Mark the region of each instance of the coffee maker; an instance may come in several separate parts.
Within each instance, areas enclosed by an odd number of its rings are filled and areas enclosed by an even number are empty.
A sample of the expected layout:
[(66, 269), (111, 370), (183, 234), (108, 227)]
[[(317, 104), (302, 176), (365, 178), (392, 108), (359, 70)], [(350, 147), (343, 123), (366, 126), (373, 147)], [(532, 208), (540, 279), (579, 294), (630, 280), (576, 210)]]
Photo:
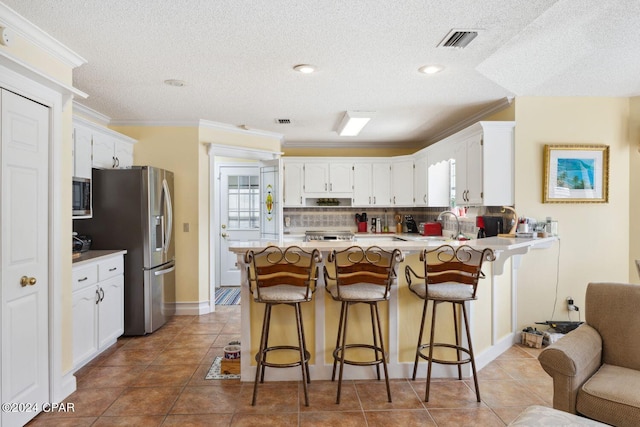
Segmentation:
[(407, 232), (410, 233), (418, 233), (418, 229), (417, 225), (415, 221), (411, 215), (405, 215), (405, 223), (407, 228)]

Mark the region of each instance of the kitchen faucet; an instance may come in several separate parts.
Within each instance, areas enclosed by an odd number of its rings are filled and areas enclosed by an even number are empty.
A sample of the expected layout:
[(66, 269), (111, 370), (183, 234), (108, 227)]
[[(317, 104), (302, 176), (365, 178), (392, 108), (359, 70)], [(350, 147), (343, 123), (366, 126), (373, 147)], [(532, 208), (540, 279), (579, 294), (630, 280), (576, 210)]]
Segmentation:
[(465, 237), (465, 236), (461, 234), (461, 229), (459, 220), (457, 215), (454, 213), (450, 211), (444, 211), (440, 213), (436, 219), (436, 221), (442, 220), (443, 216), (446, 214), (452, 215), (454, 218), (456, 222), (456, 234), (451, 236), (453, 239), (457, 240), (461, 237)]

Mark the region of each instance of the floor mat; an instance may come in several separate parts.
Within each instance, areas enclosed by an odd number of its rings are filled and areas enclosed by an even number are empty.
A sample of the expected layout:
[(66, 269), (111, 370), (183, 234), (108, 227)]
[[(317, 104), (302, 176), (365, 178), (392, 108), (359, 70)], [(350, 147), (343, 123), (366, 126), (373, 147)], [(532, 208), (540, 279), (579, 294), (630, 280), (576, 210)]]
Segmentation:
[(240, 379), (240, 374), (222, 374), (220, 368), (222, 357), (217, 356), (211, 366), (205, 378), (206, 379)]
[(240, 287), (231, 287), (229, 288), (220, 288), (216, 289), (215, 294), (216, 295), (215, 300), (216, 305), (240, 305)]

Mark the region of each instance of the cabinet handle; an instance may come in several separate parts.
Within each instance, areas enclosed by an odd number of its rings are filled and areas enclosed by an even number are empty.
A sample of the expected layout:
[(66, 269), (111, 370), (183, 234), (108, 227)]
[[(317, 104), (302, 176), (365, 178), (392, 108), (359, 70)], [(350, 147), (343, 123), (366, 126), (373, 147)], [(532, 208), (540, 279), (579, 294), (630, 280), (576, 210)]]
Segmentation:
[(423, 197), (424, 204), (425, 203), (427, 203), (426, 193)]
[(115, 156), (112, 156), (112, 168), (115, 168), (116, 163)]
[(99, 287), (101, 288), (99, 289), (101, 294), (100, 300), (98, 301), (102, 302), (104, 299), (104, 292), (103, 288)]
[(371, 204), (371, 196), (369, 196), (369, 204)]
[(396, 196), (393, 196), (393, 203), (395, 206), (396, 202)]
[(374, 196), (373, 199), (373, 203), (375, 206), (376, 202), (376, 196)]
[(85, 278), (78, 279), (78, 282), (82, 282), (88, 280), (88, 277), (83, 277)]
[(301, 195), (300, 200), (300, 202), (301, 206), (303, 202), (302, 198), (303, 199)]
[(334, 191), (332, 189), (332, 183), (330, 183), (330, 191)]
[(112, 267), (114, 268), (111, 268), (107, 271), (111, 272), (117, 270), (117, 267)]
[(95, 304), (97, 305), (100, 301), (100, 295), (98, 289), (96, 289), (96, 299)]
[(327, 183), (325, 183), (325, 191), (327, 191)]
[(119, 167), (119, 158), (118, 157), (114, 158), (116, 159), (116, 167)]

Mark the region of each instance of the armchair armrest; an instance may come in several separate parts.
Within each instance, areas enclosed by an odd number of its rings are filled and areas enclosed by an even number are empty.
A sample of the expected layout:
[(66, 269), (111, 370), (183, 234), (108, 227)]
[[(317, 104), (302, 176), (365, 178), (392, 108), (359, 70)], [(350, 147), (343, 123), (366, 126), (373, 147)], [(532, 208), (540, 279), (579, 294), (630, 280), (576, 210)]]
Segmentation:
[(576, 414), (576, 400), (579, 389), (601, 366), (602, 350), (602, 339), (599, 333), (591, 326), (583, 324), (541, 352), (538, 359), (542, 367), (553, 379), (554, 389), (553, 408)]

